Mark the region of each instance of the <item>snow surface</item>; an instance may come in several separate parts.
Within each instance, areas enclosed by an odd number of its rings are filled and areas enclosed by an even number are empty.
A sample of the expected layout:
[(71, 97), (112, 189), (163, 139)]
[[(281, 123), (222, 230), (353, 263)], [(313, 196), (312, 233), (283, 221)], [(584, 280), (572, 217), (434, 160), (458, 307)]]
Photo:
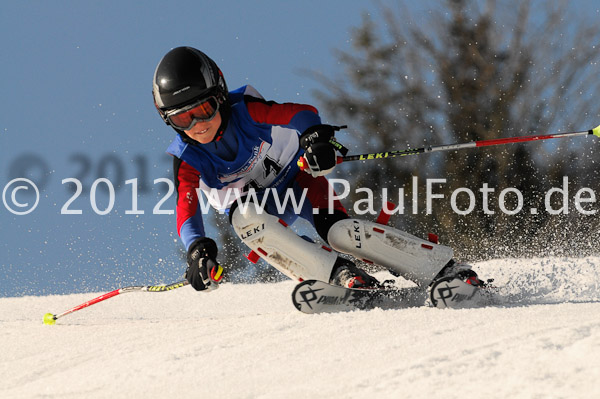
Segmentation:
[(600, 398), (600, 257), (577, 259), (492, 260), (474, 265), (482, 277), (495, 277), (503, 299), (502, 305), (480, 309), (444, 310), (424, 307), (396, 310), (377, 310), (330, 314), (308, 315), (297, 312), (290, 301), (293, 282), (248, 285), (226, 284), (213, 293), (198, 293), (189, 287), (163, 293), (136, 292), (118, 296), (61, 318), (54, 327), (42, 325), (41, 318), (47, 312), (59, 313), (95, 297), (97, 293), (57, 296), (0, 298), (0, 398), (123, 398), (127, 397), (252, 398), (440, 398), (469, 397), (504, 398)]

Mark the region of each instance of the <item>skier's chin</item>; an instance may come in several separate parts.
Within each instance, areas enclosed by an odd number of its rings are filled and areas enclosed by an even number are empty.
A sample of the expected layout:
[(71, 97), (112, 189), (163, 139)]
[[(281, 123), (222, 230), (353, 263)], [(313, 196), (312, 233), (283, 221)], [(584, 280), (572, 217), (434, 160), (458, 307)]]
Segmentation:
[(207, 131), (198, 133), (186, 133), (190, 138), (202, 144), (206, 144), (211, 142), (214, 138), (216, 134), (216, 131), (212, 131), (212, 129), (208, 129)]

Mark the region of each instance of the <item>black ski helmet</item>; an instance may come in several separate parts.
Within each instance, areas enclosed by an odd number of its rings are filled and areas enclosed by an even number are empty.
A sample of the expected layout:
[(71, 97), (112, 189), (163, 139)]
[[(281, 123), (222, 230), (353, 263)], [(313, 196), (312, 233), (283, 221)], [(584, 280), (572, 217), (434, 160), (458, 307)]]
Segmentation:
[[(155, 106), (165, 123), (170, 124), (166, 117), (165, 113), (213, 96), (218, 100), (222, 121), (219, 131), (215, 136), (215, 140), (220, 139), (227, 125), (230, 113), (230, 105), (228, 99), (228, 89), (222, 73), (216, 63), (204, 53), (192, 47), (178, 47), (169, 51), (161, 60), (155, 70), (153, 81), (153, 94)], [(190, 140), (184, 132), (172, 126), (183, 137)]]

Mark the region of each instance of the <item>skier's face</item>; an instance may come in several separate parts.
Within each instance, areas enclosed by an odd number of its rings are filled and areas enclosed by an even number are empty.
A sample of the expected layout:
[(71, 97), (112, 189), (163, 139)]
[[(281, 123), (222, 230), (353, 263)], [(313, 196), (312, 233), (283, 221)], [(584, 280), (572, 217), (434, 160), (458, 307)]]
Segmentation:
[(211, 142), (214, 138), (217, 133), (222, 121), (220, 114), (218, 111), (213, 119), (209, 121), (199, 121), (190, 129), (185, 131), (186, 135), (192, 139), (202, 144), (206, 144)]

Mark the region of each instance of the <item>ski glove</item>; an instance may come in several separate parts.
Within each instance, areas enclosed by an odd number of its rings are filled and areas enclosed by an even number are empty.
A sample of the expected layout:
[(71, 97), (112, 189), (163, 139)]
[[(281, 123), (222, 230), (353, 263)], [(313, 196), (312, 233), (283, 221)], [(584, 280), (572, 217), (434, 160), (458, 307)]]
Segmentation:
[(218, 288), (218, 283), (222, 280), (223, 274), (223, 268), (217, 263), (216, 258), (218, 252), (216, 243), (211, 239), (206, 237), (202, 237), (193, 242), (188, 251), (187, 256), (187, 268), (185, 277), (195, 290), (200, 291), (210, 291)]
[(326, 175), (331, 172), (337, 163), (336, 149), (345, 154), (348, 150), (337, 142), (334, 137), (335, 132), (347, 126), (340, 126), (322, 125), (313, 126), (304, 131), (300, 137), (300, 145), (305, 151), (303, 164), (308, 166), (305, 171), (315, 177)]

